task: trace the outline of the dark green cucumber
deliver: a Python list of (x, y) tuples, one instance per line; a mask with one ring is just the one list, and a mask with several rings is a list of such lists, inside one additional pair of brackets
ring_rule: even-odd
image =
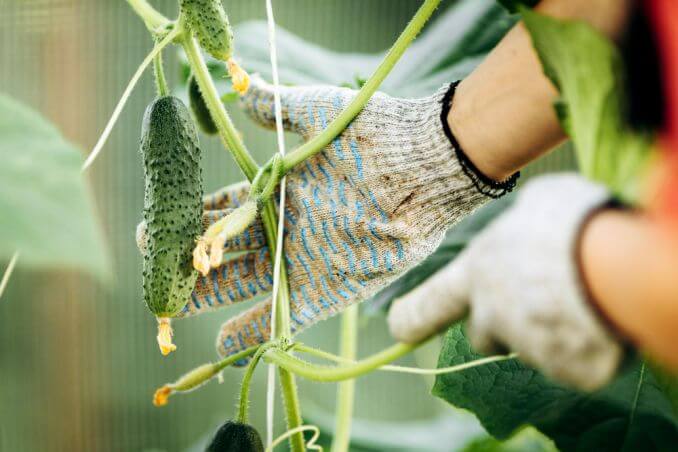
[(188, 82), (188, 91), (189, 105), (190, 107), (196, 122), (202, 131), (207, 134), (212, 135), (216, 134), (218, 130), (216, 125), (211, 115), (200, 90), (195, 78), (192, 74)]
[(233, 35), (228, 18), (223, 8), (221, 0), (181, 0), (181, 10), (188, 25), (191, 30), (197, 38), (202, 48), (215, 58), (226, 61), (232, 56), (232, 49)]
[(234, 421), (229, 420), (219, 428), (214, 437), (204, 452), (264, 452), (263, 443), (259, 434), (255, 428), (250, 425)]
[(147, 107), (142, 126), (141, 149), (145, 174), (144, 220), (147, 226), (147, 247), (144, 255), (143, 276), (144, 299), (149, 309), (158, 317), (172, 317), (188, 303), (198, 275), (192, 265), (192, 251), (195, 245), (195, 240), (201, 233), (201, 217), (203, 188), (200, 161), (201, 156), (196, 131), (187, 107), (176, 97), (166, 96), (157, 99)]

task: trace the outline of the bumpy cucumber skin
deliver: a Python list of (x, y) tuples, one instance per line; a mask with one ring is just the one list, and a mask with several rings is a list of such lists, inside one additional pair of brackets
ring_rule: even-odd
[(196, 131), (187, 108), (177, 97), (165, 96), (157, 99), (148, 106), (145, 113), (142, 128), (141, 149), (145, 174), (144, 220), (147, 226), (147, 248), (144, 255), (143, 272), (143, 285), (144, 299), (149, 309), (158, 317), (171, 317), (183, 309), (190, 299), (198, 274), (192, 267), (192, 251), (195, 245), (195, 240), (201, 233), (201, 217), (203, 188), (200, 161), (201, 157)]
[(259, 434), (251, 425), (229, 420), (221, 426), (206, 449), (206, 452), (264, 452), (263, 443)]
[(201, 47), (215, 58), (226, 61), (232, 56), (232, 47), (233, 37), (232, 30), (222, 4), (220, 0), (181, 0), (181, 10), (189, 27), (198, 39)]
[(188, 89), (189, 105), (190, 107), (196, 122), (202, 131), (208, 135), (212, 135), (216, 134), (218, 130), (209, 110), (201, 93), (195, 77), (192, 74), (188, 82)]

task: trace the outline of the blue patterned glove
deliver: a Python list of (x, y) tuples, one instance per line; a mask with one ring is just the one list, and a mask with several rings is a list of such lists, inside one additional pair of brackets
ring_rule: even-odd
[[(378, 92), (344, 132), (321, 152), (296, 167), (288, 174), (284, 248), (291, 293), (291, 327), (296, 332), (341, 311), (347, 306), (366, 299), (435, 250), (448, 228), (492, 197), (502, 195), (513, 183), (495, 184), (485, 181), (453, 147), (444, 130), (441, 117), (446, 118), (444, 106), (449, 102), (447, 86), (430, 97), (412, 100), (398, 99)], [(272, 274), (268, 249), (264, 242), (261, 224), (256, 223), (242, 236), (226, 244), (225, 251), (248, 250), (245, 254), (225, 262), (199, 279), (192, 299), (180, 316), (191, 316), (271, 292)], [(281, 88), (283, 123), (286, 129), (300, 134), (306, 140), (320, 133), (354, 97), (356, 91), (326, 86)], [(223, 357), (269, 339), (270, 297), (223, 324), (217, 342), (218, 351)], [(272, 86), (255, 77), (246, 96), (241, 99), (242, 106), (253, 119), (267, 127), (275, 127)], [(206, 198), (206, 217), (214, 221), (247, 199), (247, 185), (238, 184)]]

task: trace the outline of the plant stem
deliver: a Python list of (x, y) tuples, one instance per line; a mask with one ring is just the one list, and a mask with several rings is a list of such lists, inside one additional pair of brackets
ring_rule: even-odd
[(332, 121), (324, 131), (285, 156), (284, 160), (285, 166), (285, 171), (289, 171), (293, 167), (320, 151), (345, 129), (348, 125), (360, 112), (398, 61), (407, 48), (418, 34), (437, 7), (441, 0), (425, 0), (422, 5), (403, 31), (380, 64), (347, 107)]
[[(290, 329), (289, 290), (286, 267), (283, 260), (280, 270), (280, 281), (278, 289), (278, 295), (276, 327), (277, 335), (276, 339), (280, 337), (290, 337), (291, 333)], [(277, 247), (277, 216), (274, 201), (269, 199), (265, 204), (262, 214), (262, 218), (271, 256), (275, 256)]]
[[(294, 429), (303, 425), (303, 421), (301, 416), (300, 405), (297, 388), (294, 375), (282, 367), (278, 367), (281, 389), (286, 414), (287, 426), (288, 430)], [(290, 437), (290, 447), (293, 452), (301, 452), (305, 451), (305, 442), (303, 434), (300, 432)], [(288, 352), (281, 352), (288, 356)]]
[(329, 366), (313, 364), (295, 357), (279, 349), (272, 349), (267, 351), (263, 356), (266, 362), (271, 362), (295, 374), (314, 381), (325, 382), (332, 382), (341, 381), (358, 377), (372, 371), (405, 355), (418, 347), (422, 343), (414, 344), (408, 344), (398, 343), (367, 358), (353, 363), (341, 364), (337, 366)]
[[(335, 430), (331, 448), (332, 452), (344, 452), (349, 450), (351, 427), (355, 389), (355, 379), (339, 382), (337, 390), (337, 400), (335, 414)], [(341, 327), (340, 354), (342, 358), (353, 361), (356, 356), (358, 337), (358, 305), (354, 304), (346, 309), (342, 315)]]
[[(186, 32), (182, 43), (189, 63), (210, 113), (215, 121), (220, 136), (225, 146), (231, 153), (248, 180), (252, 181), (256, 175), (259, 169), (256, 163), (244, 146), (220, 99), (203, 58), (191, 34)], [(294, 376), (280, 368), (280, 381), (287, 414), (288, 428), (293, 428), (301, 425), (301, 417), (296, 386), (294, 380)], [(279, 280), (278, 308), (276, 322), (276, 328), (280, 336), (290, 337), (289, 318), (289, 291), (286, 268), (283, 261), (280, 271)], [(271, 256), (275, 256), (277, 237), (277, 215), (274, 202), (270, 199), (265, 202), (261, 216)], [(293, 451), (304, 451), (303, 435), (299, 434), (291, 439)]]
[(215, 368), (218, 372), (238, 361), (244, 359), (257, 352), (261, 345), (256, 345), (247, 348), (235, 354), (229, 356), (216, 363), (215, 364)]
[(165, 96), (169, 94), (169, 90), (165, 76), (163, 66), (162, 53), (161, 51), (156, 54), (154, 58), (154, 73), (157, 92), (159, 97)]
[(127, 0), (130, 5), (133, 9), (143, 20), (148, 30), (153, 33), (166, 26), (171, 22), (168, 19), (156, 10), (145, 0)]
[[(294, 375), (283, 368), (279, 368), (280, 385), (286, 413), (288, 431), (302, 426), (303, 421), (301, 416), (300, 405)], [(286, 267), (284, 259), (280, 266), (278, 293), (275, 319), (277, 336), (274, 340), (280, 337), (290, 337), (289, 290)], [(274, 201), (270, 198), (264, 205), (262, 216), (264, 230), (272, 257), (276, 255), (277, 243), (277, 216)], [(306, 448), (303, 433), (299, 432), (290, 437), (290, 447), (293, 452), (303, 452)]]
[(182, 44), (192, 71), (194, 75), (209, 111), (216, 124), (220, 137), (224, 145), (230, 152), (248, 180), (252, 180), (258, 172), (258, 166), (246, 148), (232, 122), (221, 101), (216, 88), (212, 80), (202, 55), (191, 33), (186, 30), (183, 35)]
[[(482, 358), (456, 365), (447, 367), (430, 369), (424, 368), (389, 365), (380, 366), (377, 370), (420, 375), (438, 375), (457, 372), (463, 370), (491, 363), (518, 358), (520, 356), (516, 353), (512, 353), (505, 355), (495, 355)], [(296, 344), (293, 350), (304, 353), (338, 363), (345, 364), (354, 364), (355, 361), (301, 344)]]
[(263, 345), (257, 350), (248, 366), (247, 370), (243, 378), (241, 385), (241, 390), (239, 402), (239, 407), (237, 421), (244, 424), (248, 423), (249, 392), (252, 377), (257, 365), (264, 351), (267, 349), (268, 345)]

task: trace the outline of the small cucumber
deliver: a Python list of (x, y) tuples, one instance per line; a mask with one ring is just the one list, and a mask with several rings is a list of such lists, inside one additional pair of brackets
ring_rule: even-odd
[(194, 119), (202, 131), (208, 135), (212, 135), (216, 134), (218, 130), (206, 104), (198, 85), (193, 75), (190, 76), (188, 83), (188, 91), (189, 105), (193, 114)]
[(232, 56), (232, 49), (233, 35), (228, 18), (223, 8), (221, 0), (181, 0), (181, 10), (189, 27), (198, 39), (201, 47), (212, 56), (223, 61), (227, 61)]
[(187, 108), (177, 97), (165, 96), (157, 99), (147, 107), (142, 126), (141, 149), (145, 174), (144, 220), (147, 226), (147, 248), (144, 254), (143, 277), (144, 299), (149, 309), (159, 318), (173, 317), (188, 303), (198, 275), (192, 266), (192, 251), (195, 245), (195, 240), (201, 233), (201, 216), (203, 188), (200, 161), (201, 155), (195, 128)]
[(234, 421), (229, 420), (219, 428), (214, 437), (204, 452), (264, 452), (263, 443), (259, 434), (255, 428), (250, 425)]

